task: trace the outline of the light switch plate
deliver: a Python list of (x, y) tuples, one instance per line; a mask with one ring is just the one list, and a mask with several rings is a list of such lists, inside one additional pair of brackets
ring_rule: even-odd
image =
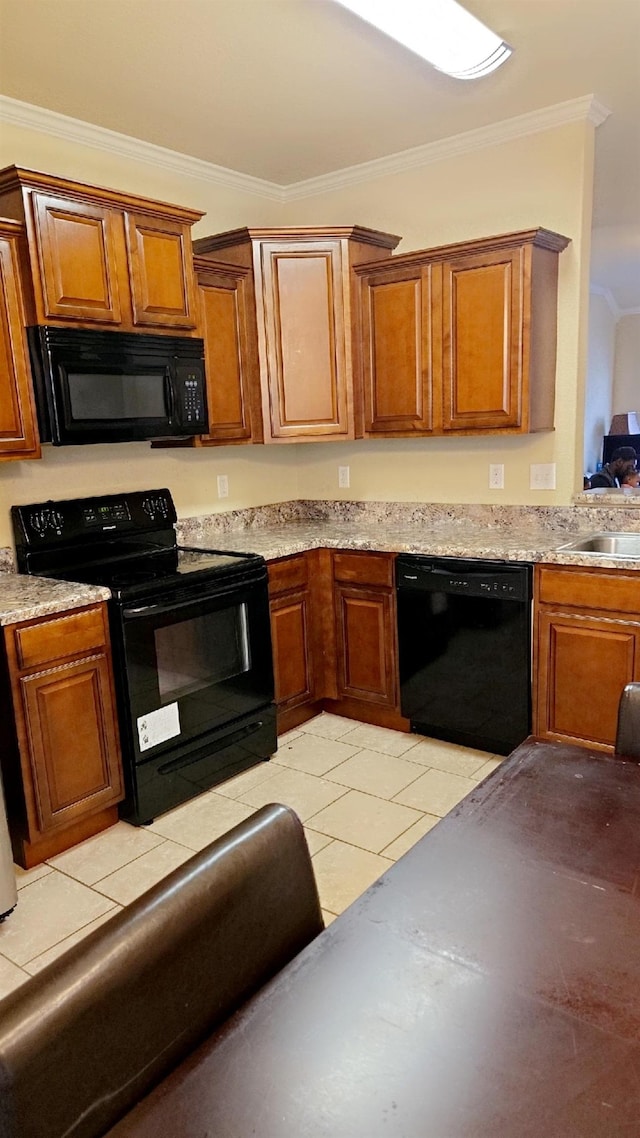
[(227, 475), (222, 474), (217, 476), (217, 484), (218, 498), (226, 498), (229, 494), (229, 484)]
[(350, 488), (350, 466), (338, 466), (338, 484), (339, 488)]
[(556, 463), (540, 463), (530, 465), (530, 489), (537, 490), (556, 490)]

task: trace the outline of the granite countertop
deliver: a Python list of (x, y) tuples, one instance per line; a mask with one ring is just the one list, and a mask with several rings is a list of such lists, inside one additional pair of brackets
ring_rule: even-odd
[[(258, 553), (271, 560), (320, 547), (424, 554), (430, 556), (470, 558), (528, 562), (541, 562), (562, 565), (640, 570), (640, 560), (604, 555), (594, 555), (577, 552), (558, 552), (558, 547), (576, 538), (579, 533), (544, 529), (495, 529), (458, 522), (418, 528), (415, 524), (386, 525), (319, 521), (220, 531), (214, 525), (209, 529), (202, 523), (197, 534), (183, 536), (184, 543), (196, 548)], [(584, 530), (584, 534), (593, 532), (594, 526)]]
[(8, 573), (0, 573), (0, 627), (80, 607), (84, 607), (108, 599), (111, 592), (105, 587), (77, 584), (64, 581), (54, 581), (48, 578)]

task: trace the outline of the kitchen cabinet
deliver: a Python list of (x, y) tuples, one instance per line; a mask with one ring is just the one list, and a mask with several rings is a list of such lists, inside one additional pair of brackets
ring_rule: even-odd
[(253, 269), (254, 290), (264, 439), (267, 443), (307, 440), (346, 440), (355, 438), (354, 399), (354, 378), (357, 373), (358, 336), (355, 321), (355, 284), (352, 267), (375, 258), (388, 257), (400, 238), (357, 226), (331, 228), (241, 229), (197, 240), (193, 245), (199, 257), (209, 257)]
[(319, 653), (314, 626), (315, 608), (312, 601), (313, 553), (304, 553), (272, 562), (268, 564), (271, 627), (275, 688), (279, 734), (317, 714), (316, 701), (318, 697), (318, 661)]
[(406, 254), (384, 263), (355, 268), (360, 281), (360, 325), (362, 332), (362, 434), (366, 437), (490, 433), (525, 433), (553, 428), (555, 383), (558, 256), (569, 240), (542, 228)]
[(534, 607), (535, 633), (534, 682), (535, 734), (540, 738), (580, 744), (611, 753), (614, 749), (619, 699), (627, 682), (640, 680), (640, 574), (616, 570), (539, 566), (535, 576)]
[(5, 715), (2, 730), (3, 771), (14, 857), (26, 869), (116, 822), (117, 804), (123, 797), (123, 782), (105, 605), (99, 605), (38, 620), (22, 622), (5, 628), (2, 686), (13, 708), (15, 725)]
[(259, 388), (259, 372), (252, 272), (246, 267), (221, 264), (196, 257), (195, 264), (200, 312), (200, 326), (205, 345), (205, 361), (209, 418), (209, 434), (193, 440), (192, 446), (202, 446), (254, 442), (261, 442), (263, 438)]
[(23, 280), (21, 271), (26, 251), (23, 226), (15, 221), (0, 219), (0, 460), (40, 457), (40, 453), (25, 334), (25, 314), (22, 294)]
[(337, 699), (344, 702), (351, 713), (367, 719), (375, 707), (393, 713), (387, 720), (383, 715), (383, 725), (403, 726), (394, 720), (399, 714), (399, 687), (396, 606), (394, 583), (394, 554), (338, 551), (333, 556), (334, 608), (335, 614)]
[(124, 330), (197, 333), (197, 310), (190, 227), (203, 216), (200, 212), (14, 167), (0, 171), (0, 212), (25, 223), (31, 268), (30, 323), (109, 328)]

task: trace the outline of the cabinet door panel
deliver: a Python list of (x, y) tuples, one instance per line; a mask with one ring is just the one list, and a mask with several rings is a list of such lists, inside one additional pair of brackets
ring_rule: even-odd
[(101, 810), (122, 798), (122, 777), (114, 721), (114, 711), (107, 658), (101, 654), (71, 665), (21, 678), (20, 682), (34, 787), (38, 829), (42, 832), (64, 825), (94, 810)]
[(280, 711), (302, 704), (314, 698), (314, 673), (311, 651), (309, 595), (306, 590), (287, 594), (271, 601), (271, 626), (274, 666), (276, 703)]
[(285, 251), (266, 243), (262, 246), (263, 302), (263, 350), (266, 355), (268, 393), (262, 398), (273, 438), (314, 436), (353, 437), (347, 386), (341, 253), (339, 242), (332, 242), (325, 248), (311, 247)]
[(338, 695), (395, 707), (397, 702), (393, 647), (395, 640), (393, 594), (337, 585), (336, 590), (336, 609), (338, 652)]
[(443, 425), (445, 430), (518, 427), (521, 422), (522, 334), (522, 249), (508, 250), (470, 255), (443, 264)]
[(114, 211), (89, 203), (70, 201), (35, 193), (32, 197), (41, 271), (42, 297), (45, 318), (81, 319), (94, 322), (117, 324), (121, 319), (115, 246), (115, 228), (118, 218)]
[(203, 335), (205, 342), (205, 357), (210, 431), (207, 438), (213, 440), (249, 439), (251, 435), (251, 424), (248, 383), (257, 378), (246, 374), (248, 364), (246, 344), (245, 315), (242, 309), (242, 295), (235, 281), (228, 287), (222, 283), (208, 284), (200, 282), (199, 289)]
[(38, 457), (40, 453), (36, 431), (34, 406), (31, 394), (29, 369), (24, 330), (24, 319), (20, 288), (16, 241), (0, 236), (0, 458), (15, 458)]
[(431, 309), (431, 265), (409, 271), (399, 280), (372, 277), (364, 280), (362, 297), (363, 327), (365, 432), (375, 434), (426, 433), (432, 430), (432, 340)]
[(538, 691), (538, 719), (536, 731), (543, 738), (553, 738), (612, 751), (615, 740), (619, 699), (625, 684), (640, 677), (640, 625), (611, 620), (541, 612), (539, 616)]
[(194, 328), (196, 324), (195, 287), (190, 230), (189, 226), (165, 219), (125, 213), (134, 325), (186, 328)]

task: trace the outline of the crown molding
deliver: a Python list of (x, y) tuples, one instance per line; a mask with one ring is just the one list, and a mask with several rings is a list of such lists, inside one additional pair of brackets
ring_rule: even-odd
[(619, 307), (611, 290), (607, 287), (592, 283), (589, 287), (590, 294), (599, 296), (605, 299), (610, 311), (616, 322), (625, 314)]
[(591, 94), (419, 146), (312, 178), (284, 185), (238, 172), (191, 156), (0, 94), (0, 121), (41, 132), (51, 136), (161, 167), (183, 176), (188, 176), (281, 203), (290, 202), (421, 167), (573, 122), (586, 121), (597, 127), (612, 113)]
[(379, 178), (423, 167), (437, 162), (574, 122), (586, 121), (597, 127), (612, 113), (591, 94), (504, 120), (367, 162), (344, 168), (328, 174), (290, 184), (284, 188), (284, 201), (293, 201)]
[(281, 202), (284, 200), (282, 187), (275, 183), (236, 171), (154, 144), (0, 94), (0, 121), (44, 133), (48, 135), (160, 167), (179, 174)]

